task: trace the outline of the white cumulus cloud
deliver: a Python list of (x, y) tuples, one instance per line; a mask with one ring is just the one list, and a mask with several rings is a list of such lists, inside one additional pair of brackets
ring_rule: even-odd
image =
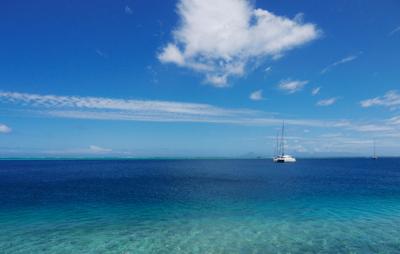
[(179, 0), (177, 10), (180, 20), (180, 24), (173, 32), (173, 41), (169, 43), (159, 52), (158, 59), (163, 63), (172, 63), (195, 71), (203, 74), (207, 82), (220, 88), (228, 85), (229, 78), (233, 76), (239, 77), (245, 74), (247, 66), (256, 60), (266, 57), (276, 59), (292, 48), (300, 46), (317, 38), (320, 33), (314, 24), (304, 23), (299, 15), (292, 19), (274, 14), (266, 10), (256, 8), (247, 0)]
[(0, 133), (9, 133), (13, 130), (11, 128), (4, 124), (1, 124), (0, 122)]
[(303, 89), (303, 88), (309, 81), (291, 80), (284, 80), (279, 83), (278, 88), (290, 94), (294, 93)]
[(263, 90), (258, 90), (253, 92), (252, 92), (249, 97), (252, 100), (257, 101), (262, 100), (264, 99), (263, 94)]

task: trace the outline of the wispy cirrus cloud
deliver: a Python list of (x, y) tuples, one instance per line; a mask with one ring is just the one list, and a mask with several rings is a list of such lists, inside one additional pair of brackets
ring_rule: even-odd
[(389, 34), (389, 36), (391, 36), (399, 32), (400, 32), (400, 26), (392, 30)]
[(306, 80), (305, 81), (297, 80), (293, 80), (287, 79), (289, 80), (283, 80), (278, 84), (278, 88), (281, 90), (286, 92), (290, 94), (297, 92), (303, 89), (304, 86), (310, 82)]
[[(150, 100), (119, 99), (113, 98), (46, 95), (24, 93), (8, 92), (0, 92), (0, 104), (8, 104), (8, 110), (14, 109), (21, 114), (38, 117), (48, 117), (89, 120), (118, 121), (164, 122), (229, 124), (248, 126), (280, 126), (282, 122), (282, 118), (267, 112), (242, 108), (227, 108), (219, 107), (208, 104)], [(362, 133), (373, 133), (377, 135), (396, 136), (400, 136), (400, 119), (394, 117), (386, 120), (363, 122), (351, 121), (344, 119), (334, 119), (330, 120), (285, 118), (285, 122), (291, 126), (300, 126), (310, 128), (336, 129), (352, 131), (356, 131)], [(88, 148), (93, 152), (97, 150), (99, 153), (103, 149), (107, 150), (109, 149), (94, 145)], [(0, 125), (0, 131), (7, 132), (12, 131), (9, 127)]]
[(336, 103), (338, 99), (337, 97), (333, 97), (331, 98), (320, 100), (318, 101), (316, 105), (319, 106), (330, 106)]
[[(5, 103), (12, 104), (20, 110), (24, 110), (31, 115), (75, 119), (108, 120), (133, 121), (162, 122), (186, 122), (209, 123), (228, 124), (251, 125), (281, 125), (281, 119), (270, 113), (261, 111), (239, 108), (234, 109), (218, 107), (208, 104), (179, 102), (148, 100), (138, 100), (97, 97), (64, 96), (50, 95), (45, 95), (11, 92), (0, 92), (0, 103)], [(342, 126), (343, 121), (324, 121), (313, 119), (287, 119), (286, 121), (289, 125), (323, 127), (330, 126)]]
[(321, 74), (324, 74), (336, 67), (336, 66), (340, 65), (356, 60), (358, 57), (358, 55), (350, 55), (331, 64), (324, 68), (321, 72)]
[(317, 87), (313, 89), (312, 90), (311, 92), (312, 96), (317, 96), (315, 95), (319, 94), (321, 87)]
[(90, 145), (89, 147), (89, 151), (95, 153), (107, 153), (112, 152), (112, 149), (105, 148), (95, 145)]
[(363, 132), (374, 133), (374, 136), (379, 137), (400, 137), (400, 116), (397, 115), (387, 119), (384, 119), (375, 121), (356, 123), (351, 124), (348, 128), (351, 130), (354, 130), (359, 132)]
[(11, 128), (4, 124), (1, 124), (0, 122), (0, 133), (9, 133), (13, 130)]
[(248, 65), (262, 58), (269, 57), (276, 60), (289, 50), (307, 43), (319, 37), (320, 32), (314, 24), (302, 22), (303, 15), (298, 15), (292, 19), (274, 14), (266, 10), (256, 8), (247, 0), (179, 0), (177, 7), (180, 24), (173, 32), (173, 41), (163, 47), (157, 58), (163, 63), (170, 63), (204, 74), (206, 82), (217, 87), (223, 87), (228, 86), (229, 77), (239, 77), (244, 75)]
[(129, 7), (131, 6), (126, 5), (124, 9), (124, 12), (129, 15), (132, 15), (133, 14), (133, 10)]
[(225, 109), (207, 104), (178, 102), (149, 100), (137, 100), (96, 97), (64, 96), (31, 94), (27, 93), (7, 92), (0, 92), (0, 102), (7, 102), (17, 104), (24, 106), (30, 106), (47, 109), (75, 109), (86, 110), (113, 111), (111, 110), (129, 112), (136, 115), (140, 115), (144, 114), (148, 116), (156, 116), (161, 114), (178, 117), (179, 116), (192, 115), (217, 116), (247, 114), (255, 113), (255, 111), (240, 109)]
[(108, 55), (106, 53), (99, 49), (96, 49), (95, 51), (97, 55), (103, 58), (108, 58)]
[(395, 116), (389, 119), (388, 120), (387, 122), (391, 125), (395, 125), (400, 126), (400, 116)]
[(264, 73), (268, 73), (272, 71), (272, 68), (273, 67), (269, 66), (264, 69)]
[(361, 132), (391, 132), (396, 130), (391, 126), (388, 125), (384, 123), (380, 123), (382, 124), (362, 124), (354, 125), (350, 127), (353, 131), (354, 130)]
[(264, 100), (263, 94), (263, 90), (259, 89), (261, 90), (257, 90), (251, 93), (249, 97), (251, 100), (256, 101)]
[(366, 108), (374, 106), (382, 106), (392, 108), (396, 108), (400, 106), (400, 95), (397, 90), (393, 90), (386, 92), (386, 94), (385, 95), (372, 98), (361, 101), (360, 104), (362, 107)]

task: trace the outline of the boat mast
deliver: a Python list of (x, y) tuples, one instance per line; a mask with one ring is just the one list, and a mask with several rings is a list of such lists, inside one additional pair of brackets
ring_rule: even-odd
[(282, 125), (282, 129), (281, 144), (281, 155), (283, 156), (285, 152), (284, 149), (284, 121), (283, 121)]
[(278, 156), (279, 154), (279, 131), (277, 131), (276, 138), (276, 143), (275, 147), (274, 156)]
[(374, 137), (373, 142), (373, 157), (376, 158), (376, 142)]

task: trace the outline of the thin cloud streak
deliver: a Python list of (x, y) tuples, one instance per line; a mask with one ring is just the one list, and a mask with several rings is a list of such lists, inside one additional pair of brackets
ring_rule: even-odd
[[(280, 126), (282, 122), (282, 118), (276, 117), (272, 113), (261, 111), (240, 108), (236, 109), (224, 108), (206, 104), (148, 100), (135, 100), (119, 99), (99, 97), (87, 97), (44, 95), (9, 92), (0, 92), (0, 103), (4, 103), (13, 104), (19, 112), (29, 113), (29, 117), (37, 116), (42, 117), (51, 117), (73, 119), (98, 120), (109, 121), (126, 121), (184, 123), (199, 123), (230, 124), (246, 126)], [(310, 128), (334, 128), (365, 133), (373, 133), (391, 135), (395, 136), (400, 134), (400, 118), (394, 117), (386, 120), (371, 122), (352, 122), (344, 119), (338, 120), (300, 119), (284, 119), (287, 124), (293, 126), (300, 126)]]
[(319, 94), (321, 87), (317, 87), (313, 89), (311, 93), (313, 97), (314, 96), (315, 96)]
[(24, 106), (30, 105), (29, 106), (49, 108), (71, 108), (86, 109), (109, 110), (114, 110), (129, 111), (133, 113), (138, 112), (155, 114), (156, 113), (163, 113), (186, 114), (216, 116), (227, 115), (248, 114), (255, 113), (254, 111), (243, 109), (226, 109), (213, 106), (208, 104), (175, 102), (151, 100), (135, 100), (119, 99), (99, 97), (60, 96), (52, 95), (44, 95), (9, 92), (0, 92), (0, 101), (17, 104)]
[[(281, 125), (281, 119), (274, 117), (272, 113), (261, 111), (240, 108), (236, 109), (222, 108), (207, 104), (174, 102), (168, 101), (140, 100), (132, 100), (96, 97), (87, 97), (44, 95), (10, 92), (0, 92), (0, 103), (6, 103), (13, 104), (20, 109), (30, 112), (30, 115), (57, 117), (76, 119), (109, 120), (136, 121), (161, 122), (193, 122), (231, 124), (246, 125)], [(322, 127), (333, 126), (343, 126), (343, 121), (324, 121), (309, 119), (289, 119), (285, 121), (291, 125)]]
[(95, 50), (97, 51), (95, 51), (97, 55), (103, 58), (108, 58), (108, 55), (102, 51), (98, 49)]
[[(53, 110), (51, 111), (42, 111), (37, 113), (43, 116), (48, 116), (75, 119), (98, 120), (107, 120), (130, 121), (153, 122), (180, 122), (203, 123), (226, 124), (231, 124), (247, 126), (280, 126), (282, 123), (282, 119), (269, 117), (255, 116), (228, 116), (210, 117), (197, 115), (161, 115), (139, 114), (133, 114), (129, 112), (107, 112), (85, 111), (72, 111)], [(289, 125), (297, 126), (320, 127), (342, 127), (341, 121), (323, 121), (311, 119), (290, 119), (284, 121)]]
[(389, 33), (389, 36), (392, 36), (397, 33), (400, 32), (400, 26), (396, 28)]
[(94, 153), (108, 153), (112, 151), (112, 149), (105, 148), (95, 145), (90, 145), (89, 147), (89, 151), (93, 152)]
[(380, 96), (364, 100), (363, 99), (360, 103), (361, 107), (368, 108), (368, 107), (377, 106), (381, 106), (388, 107), (393, 109), (400, 106), (400, 95), (397, 90), (392, 90), (387, 92), (386, 92), (384, 96)]
[(316, 105), (319, 106), (330, 106), (336, 103), (338, 99), (337, 97), (335, 97), (331, 98), (325, 99), (318, 101)]
[(335, 67), (339, 65), (341, 65), (355, 60), (359, 57), (356, 55), (351, 55), (349, 56), (344, 58), (331, 64), (324, 68), (321, 72), (321, 74), (325, 74), (326, 73)]
[(129, 15), (132, 15), (133, 13), (132, 9), (127, 5), (126, 5), (124, 9), (125, 13)]
[(305, 85), (309, 83), (309, 81), (305, 80), (306, 81), (296, 80), (292, 80), (288, 79), (290, 80), (284, 80), (279, 83), (278, 86), (279, 89), (286, 92), (290, 94), (292, 94), (301, 90), (302, 90)]

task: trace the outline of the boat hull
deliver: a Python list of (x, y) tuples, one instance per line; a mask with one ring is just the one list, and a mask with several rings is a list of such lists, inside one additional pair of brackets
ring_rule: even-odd
[(274, 158), (273, 157), (273, 162), (278, 163), (292, 163), (296, 162), (296, 159), (294, 157), (288, 156), (279, 156)]

